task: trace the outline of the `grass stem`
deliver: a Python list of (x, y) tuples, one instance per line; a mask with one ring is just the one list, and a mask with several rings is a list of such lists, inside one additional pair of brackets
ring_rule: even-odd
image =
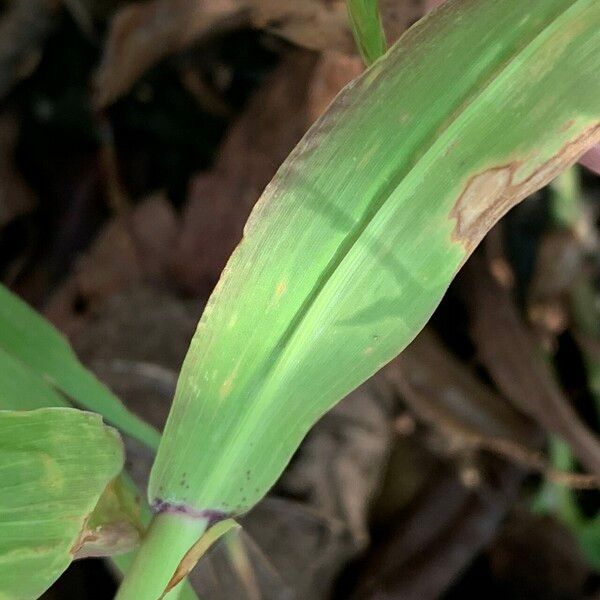
[(169, 583), (184, 556), (203, 534), (208, 526), (208, 519), (194, 519), (182, 514), (161, 513), (155, 517), (116, 596), (114, 600), (158, 600), (162, 598)]

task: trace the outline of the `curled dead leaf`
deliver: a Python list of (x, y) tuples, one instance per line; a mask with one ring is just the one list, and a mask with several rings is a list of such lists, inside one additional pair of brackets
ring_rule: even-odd
[(180, 563), (168, 584), (161, 598), (181, 582), (190, 572), (199, 560), (215, 542), (228, 532), (235, 528), (240, 528), (234, 519), (227, 519), (217, 523), (208, 530), (186, 554)]

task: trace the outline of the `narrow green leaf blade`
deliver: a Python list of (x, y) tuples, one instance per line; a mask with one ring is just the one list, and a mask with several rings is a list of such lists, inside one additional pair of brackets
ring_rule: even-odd
[(33, 371), (0, 347), (0, 410), (30, 410), (49, 407), (66, 407), (70, 406), (64, 396)]
[(347, 0), (347, 5), (349, 18), (354, 37), (364, 62), (367, 66), (371, 64), (385, 53), (387, 44), (378, 8), (377, 0)]
[(72, 409), (53, 408), (26, 412), (0, 411), (0, 600), (26, 600), (38, 597), (70, 564), (81, 530), (107, 485), (121, 470), (124, 458), (122, 444), (116, 431), (103, 425), (100, 416)]
[[(6, 355), (12, 356), (13, 361), (20, 361), (23, 365), (70, 398), (75, 403), (103, 415), (106, 420), (133, 437), (153, 448), (157, 448), (160, 437), (158, 433), (141, 419), (126, 409), (118, 398), (79, 362), (68, 342), (53, 326), (15, 295), (0, 285), (0, 351), (4, 351), (5, 357), (0, 356), (0, 361), (6, 362)], [(8, 378), (8, 374), (0, 371), (0, 379)], [(19, 398), (15, 396), (13, 401), (18, 402)], [(10, 385), (9, 381), (1, 385)]]
[(264, 193), (246, 225), (244, 240), (233, 254), (205, 310), (181, 372), (175, 401), (151, 476), (149, 495), (157, 510), (191, 510), (206, 514), (238, 514), (253, 506), (276, 480), (309, 428), (328, 409), (397, 354), (414, 338), (433, 312), (455, 274), (491, 226), (516, 203), (546, 183), (600, 138), (600, 3), (595, 0), (452, 0), (408, 31), (390, 51), (344, 91), (293, 152)]

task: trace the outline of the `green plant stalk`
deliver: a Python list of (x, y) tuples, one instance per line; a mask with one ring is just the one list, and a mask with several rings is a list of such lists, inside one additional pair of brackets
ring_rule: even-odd
[(561, 173), (551, 184), (551, 212), (552, 218), (556, 226), (576, 231), (583, 212), (582, 206), (583, 206), (580, 186), (578, 168), (575, 166)]
[(167, 587), (179, 565), (189, 550), (201, 537), (209, 525), (209, 520), (188, 518), (176, 514), (162, 513), (155, 518), (146, 535), (143, 544), (136, 554), (133, 564), (126, 574), (125, 579), (114, 600), (158, 600), (166, 593)]
[[(550, 482), (545, 482), (534, 498), (532, 505), (532, 510), (544, 514), (553, 514), (569, 528), (576, 537), (583, 553), (592, 568), (600, 573), (600, 515), (590, 518), (585, 517), (578, 505), (575, 493), (569, 488)], [(572, 471), (575, 467), (575, 460), (568, 444), (556, 437), (551, 437), (549, 446), (551, 462), (555, 468), (565, 471)]]
[[(234, 520), (230, 519), (219, 523), (214, 527), (200, 534), (200, 540), (204, 542), (203, 550), (197, 557), (198, 559), (222, 536), (235, 528), (239, 528), (239, 526)], [(188, 580), (186, 578), (164, 595), (163, 600), (197, 600), (198, 597)], [(121, 575), (124, 576), (130, 569), (136, 556), (136, 551), (120, 555), (112, 556), (111, 560)], [(140, 504), (140, 513), (139, 517), (141, 522), (144, 527), (148, 528), (152, 520), (152, 512), (146, 503), (143, 500)], [(121, 475), (124, 484), (131, 494), (137, 493), (137, 488), (131, 478), (124, 471)], [(153, 560), (158, 559), (155, 556)]]
[(385, 54), (387, 45), (381, 19), (378, 8), (378, 4), (377, 0), (347, 0), (347, 8), (352, 31), (359, 50), (365, 64), (369, 66), (379, 58)]
[[(574, 530), (581, 525), (581, 515), (576, 503), (573, 492), (563, 485), (548, 481), (544, 481), (532, 502), (532, 508), (535, 512), (544, 513), (558, 513), (562, 521)], [(556, 436), (549, 436), (549, 456), (551, 464), (557, 469), (566, 472), (572, 472), (575, 468), (575, 460), (568, 444)]]
[[(288, 158), (257, 204), (246, 226), (244, 238), (232, 256), (204, 312), (181, 371), (174, 402), (151, 475), (148, 498), (157, 513), (179, 511), (182, 535), (190, 521), (184, 515), (231, 517), (249, 510), (271, 487), (314, 422), (333, 405), (402, 350), (429, 319), (457, 271), (492, 225), (518, 202), (552, 179), (600, 139), (600, 4), (594, 0), (503, 0), (452, 0), (412, 28), (362, 76), (346, 88)], [(163, 590), (156, 589), (147, 598), (158, 597)]]
[[(191, 568), (210, 548), (215, 543), (222, 537), (234, 532), (232, 530), (241, 528), (234, 520), (230, 519), (221, 522), (203, 532), (194, 548), (196, 552), (189, 566)], [(187, 579), (183, 579), (162, 596), (161, 600), (197, 600), (198, 597)], [(132, 552), (128, 554), (112, 557), (114, 563), (122, 574), (127, 573), (131, 567), (135, 556)], [(235, 564), (239, 559), (238, 554), (231, 551), (229, 553), (232, 563)], [(159, 586), (168, 582), (165, 574), (161, 581), (155, 585)], [(132, 597), (135, 597), (136, 589), (131, 592)], [(123, 595), (123, 589), (118, 592)], [(157, 560), (156, 556), (150, 559)]]

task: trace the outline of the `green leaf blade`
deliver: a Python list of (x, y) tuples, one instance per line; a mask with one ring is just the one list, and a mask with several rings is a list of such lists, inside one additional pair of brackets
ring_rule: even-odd
[(116, 431), (103, 425), (100, 416), (71, 409), (53, 408), (26, 412), (0, 411), (0, 599), (26, 600), (38, 597), (67, 567), (73, 559), (74, 548), (86, 520), (92, 512), (106, 486), (122, 469), (124, 458), (122, 444)]
[(591, 0), (536, 0), (525, 7), (519, 0), (466, 0), (444, 7), (409, 31), (381, 60), (341, 94), (325, 116), (310, 131), (281, 168), (250, 217), (243, 240), (229, 262), (199, 324), (181, 373), (174, 405), (151, 477), (150, 499), (233, 515), (248, 509), (268, 491), (315, 420), (410, 343), (434, 311), (454, 275), (489, 228), (515, 203), (541, 186), (600, 138), (600, 4)]
[(348, 13), (352, 31), (361, 55), (366, 65), (370, 65), (385, 54), (387, 44), (378, 8), (377, 0), (347, 0)]
[(0, 348), (0, 410), (30, 410), (49, 407), (66, 407), (70, 406), (64, 397), (38, 375), (2, 348)]

